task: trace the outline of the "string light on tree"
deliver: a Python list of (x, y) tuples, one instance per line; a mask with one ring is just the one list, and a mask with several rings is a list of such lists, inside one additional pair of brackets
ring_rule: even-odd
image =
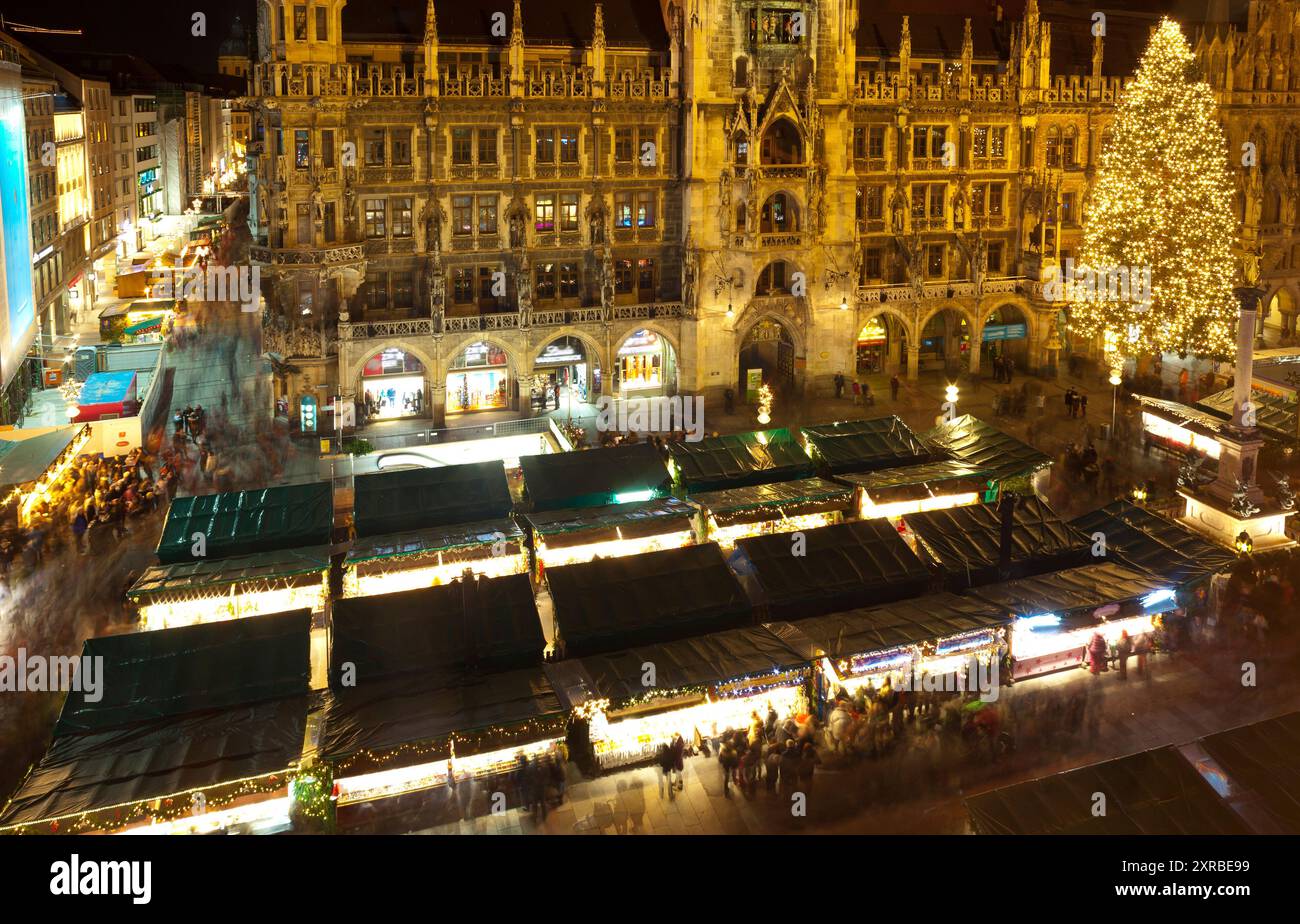
[(1215, 99), (1209, 86), (1196, 78), (1194, 55), (1178, 24), (1165, 18), (1153, 34), (1133, 80), (1124, 88), (1112, 128), (1113, 139), (1102, 155), (1079, 255), (1080, 277), (1113, 280), (1121, 267), (1135, 272), (1150, 268), (1150, 297), (1138, 297), (1132, 286), (1117, 288), (1112, 284), (1070, 287), (1070, 326), (1086, 336), (1106, 335), (1108, 353), (1127, 357), (1158, 350), (1228, 358), (1235, 348), (1236, 302), (1233, 297), (1235, 221), (1225, 136), (1215, 117)]

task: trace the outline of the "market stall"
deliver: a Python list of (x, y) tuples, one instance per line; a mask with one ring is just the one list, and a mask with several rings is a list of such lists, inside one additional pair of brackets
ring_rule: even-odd
[(695, 542), (693, 523), (696, 507), (670, 496), (649, 501), (533, 513), (525, 516), (531, 538), (535, 573), (539, 579), (544, 576), (546, 569), (591, 561), (595, 559), (625, 556), (685, 546)]
[(280, 550), (236, 557), (158, 565), (148, 568), (126, 593), (129, 600), (138, 608), (141, 630), (149, 631), (223, 620), (236, 619), (304, 608), (314, 613), (324, 613), (328, 592), (329, 547)]
[[(590, 745), (602, 770), (652, 760), (659, 746), (679, 734), (689, 746), (698, 736), (708, 740), (727, 730), (748, 728), (755, 712), (765, 719), (770, 707), (782, 718), (809, 712), (809, 682), (812, 647), (798, 629), (783, 622), (742, 628), (664, 643), (644, 645), (606, 654), (593, 655), (547, 667), (558, 689), (565, 691), (567, 704), (587, 720)], [(654, 665), (653, 683), (647, 685), (646, 665)]]
[(728, 568), (717, 545), (710, 543), (600, 560), (548, 569), (546, 579), (553, 605), (557, 648), (570, 658), (612, 650), (628, 645), (668, 641), (696, 634), (741, 626), (751, 620), (752, 606), (733, 573)]
[(301, 610), (257, 619), (92, 638), (83, 647), (82, 658), (103, 659), (97, 689), (69, 692), (48, 750), (0, 812), (0, 833), (149, 833), (278, 832), (290, 827), (290, 783), (301, 758), (309, 711), (309, 611)]
[(984, 469), (952, 459), (932, 462), (868, 472), (839, 474), (834, 479), (855, 488), (854, 509), (858, 517), (865, 519), (880, 517), (893, 519), (908, 514), (931, 510), (971, 505), (981, 502), (989, 493), (990, 481)]
[[(1167, 746), (994, 790), (966, 799), (972, 827), (977, 834), (1076, 835), (1218, 835), (1251, 833), (1250, 828), (1177, 747)], [(1105, 796), (1106, 812), (1095, 812), (1098, 793)]]
[(725, 550), (731, 549), (739, 539), (755, 536), (808, 530), (841, 522), (851, 514), (853, 490), (835, 482), (817, 477), (691, 495), (691, 502), (699, 508), (696, 529), (701, 541), (715, 541)]
[(1052, 457), (980, 420), (968, 414), (943, 422), (920, 435), (921, 439), (934, 451), (945, 457), (979, 468), (990, 479), (1001, 484), (1012, 482), (1010, 487), (1021, 490), (1040, 488), (1052, 461)]
[(954, 674), (967, 683), (972, 657), (986, 668), (998, 660), (1011, 619), (1000, 607), (972, 598), (939, 593), (865, 609), (858, 609), (800, 620), (797, 628), (817, 644), (818, 664), (830, 693), (838, 685), (851, 693), (868, 683), (879, 689), (887, 677), (894, 689), (925, 690), (930, 678), (947, 678)]
[(331, 544), (333, 529), (333, 489), (327, 481), (178, 498), (170, 505), (157, 550), (159, 561), (166, 564), (248, 555), (256, 553), (327, 545)]
[(807, 478), (813, 474), (814, 466), (805, 449), (787, 429), (773, 429), (722, 436), (707, 437), (696, 442), (674, 442), (669, 444), (670, 457), (669, 466), (675, 481), (690, 494)]
[[(1181, 455), (1191, 450), (1211, 460), (1218, 461), (1222, 446), (1217, 437), (1227, 419), (1202, 409), (1191, 407), (1172, 401), (1144, 396), (1137, 396), (1142, 406), (1141, 419), (1144, 439), (1168, 451)], [(1207, 470), (1207, 476), (1213, 473)]]
[(108, 372), (97, 372), (88, 376), (83, 384), (77, 399), (78, 411), (72, 422), (81, 423), (132, 416), (138, 412), (139, 405), (137, 397), (137, 373), (134, 369)]
[(523, 531), (512, 519), (503, 518), (359, 538), (352, 543), (343, 564), (343, 597), (351, 597), (390, 593), (447, 583), (463, 576), (466, 570), (484, 578), (528, 573), (529, 559)]
[[(34, 508), (58, 482), (78, 455), (90, 442), (93, 430), (89, 425), (60, 427), (25, 439), (0, 438), (0, 519), (12, 516), (19, 525), (26, 525)], [(11, 431), (6, 436), (16, 435)]]
[(356, 535), (363, 537), (509, 517), (512, 501), (504, 467), (498, 460), (454, 465), (386, 471), (356, 477), (355, 482), (354, 521)]
[(326, 708), (320, 753), (333, 766), (340, 807), (445, 785), (449, 780), (512, 772), (520, 754), (545, 754), (563, 735), (566, 718), (540, 667), (544, 641), (528, 576), (516, 575), (493, 579), (486, 578), (398, 593), (341, 600), (333, 608), (330, 665), (330, 701)]
[(520, 461), (525, 483), (525, 493), (533, 511), (627, 503), (663, 497), (670, 493), (671, 479), (662, 457), (656, 449), (648, 443), (641, 442), (605, 448), (522, 457)]
[(100, 342), (122, 344), (160, 342), (176, 312), (176, 300), (169, 298), (141, 299), (111, 306), (100, 312)]
[(1072, 520), (1070, 526), (1090, 538), (1099, 533), (1104, 537), (1107, 557), (1113, 557), (1164, 578), (1177, 587), (1186, 587), (1214, 574), (1228, 571), (1239, 560), (1237, 555), (1178, 522), (1121, 499), (1098, 510)]
[(1113, 647), (1125, 631), (1131, 639), (1154, 631), (1157, 619), (1178, 607), (1177, 595), (1166, 579), (1114, 562), (1105, 562), (978, 588), (969, 594), (1015, 615), (1010, 636), (1013, 678), (1020, 679), (1085, 664), (1086, 649), (1094, 634), (1099, 634)]
[(1004, 504), (980, 504), (908, 514), (903, 518), (918, 554), (940, 574), (947, 589), (954, 590), (1081, 565), (1093, 560), (1091, 540), (1068, 525), (1044, 502), (1034, 495), (1015, 497), (1010, 523), (1004, 523)]
[(824, 473), (833, 474), (868, 471), (923, 463), (945, 457), (929, 447), (897, 416), (841, 422), (802, 428), (801, 432), (809, 455)]
[(931, 574), (890, 524), (882, 520), (865, 520), (811, 529), (792, 535), (764, 535), (738, 540), (733, 561), (741, 573), (752, 573), (770, 617), (791, 620), (919, 595), (931, 584)]

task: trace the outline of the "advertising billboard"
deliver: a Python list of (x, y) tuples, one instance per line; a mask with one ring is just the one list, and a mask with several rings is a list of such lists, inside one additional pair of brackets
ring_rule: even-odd
[(35, 319), (30, 232), (30, 210), (25, 159), (25, 124), (19, 76), (16, 67), (11, 75), (5, 67), (0, 75), (0, 239), (3, 250), (3, 293), (5, 300), (6, 331), (0, 344), (0, 371), (6, 384), (21, 362), (33, 338)]

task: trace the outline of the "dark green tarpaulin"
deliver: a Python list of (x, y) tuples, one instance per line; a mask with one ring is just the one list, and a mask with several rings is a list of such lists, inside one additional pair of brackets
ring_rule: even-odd
[(839, 510), (848, 515), (852, 504), (853, 490), (833, 481), (819, 478), (809, 478), (792, 481), (738, 488), (692, 495), (690, 500), (712, 515), (720, 526), (750, 522), (761, 522), (782, 517), (792, 517)]
[(127, 596), (142, 603), (213, 596), (232, 586), (260, 585), (266, 582), (282, 582), (294, 585), (321, 580), (322, 573), (329, 568), (330, 550), (326, 545), (312, 548), (282, 550), (224, 559), (205, 560), (149, 567), (129, 590)]
[(986, 471), (986, 477), (998, 480), (1031, 474), (1051, 464), (1052, 458), (1027, 444), (970, 415), (964, 415), (940, 424), (921, 435), (922, 439), (937, 452)]
[(668, 641), (682, 637), (744, 625), (751, 619), (751, 605), (716, 544), (710, 543), (552, 568), (547, 573), (558, 637), (563, 641), (568, 658), (607, 651), (631, 645)]
[[(781, 619), (798, 619), (922, 594), (932, 580), (928, 571), (887, 520), (855, 521), (808, 530), (798, 534), (774, 534), (741, 539), (736, 549), (751, 564), (772, 616)], [(802, 554), (796, 554), (795, 537), (803, 536)]]
[(512, 501), (504, 467), (500, 461), (487, 461), (478, 463), (391, 471), (360, 476), (355, 479), (355, 528), (357, 536), (364, 537), (506, 517), (512, 510)]
[(1229, 570), (1239, 559), (1233, 552), (1215, 544), (1176, 522), (1141, 508), (1127, 501), (1121, 500), (1071, 521), (1072, 526), (1088, 538), (1099, 532), (1103, 534), (1107, 549), (1142, 569), (1150, 571), (1178, 585), (1188, 584), (1215, 573)]
[(669, 493), (671, 479), (663, 458), (655, 448), (646, 442), (606, 448), (521, 457), (521, 464), (527, 497), (536, 511), (575, 507), (597, 506), (663, 496)]
[(512, 519), (502, 518), (361, 538), (354, 541), (345, 561), (345, 567), (367, 563), (393, 563), (405, 568), (413, 560), (429, 558), (436, 559), (439, 552), (444, 553), (443, 561), (460, 560), (452, 556), (459, 551), (469, 552), (504, 541), (504, 554), (518, 553), (523, 540), (523, 532)]
[[(1244, 822), (1217, 795), (1213, 789), (1174, 747), (1164, 747), (988, 792), (966, 800), (973, 828), (980, 834), (1062, 834), (1133, 835), (1250, 834)], [(1098, 792), (1105, 796), (1105, 813), (1094, 813)]]
[(57, 735), (40, 764), (35, 766), (0, 815), (0, 825), (28, 824), (175, 795), (188, 807), (189, 792), (276, 773), (284, 773), (300, 760), (312, 696), (296, 696), (137, 722), (86, 733)]
[(1206, 737), (1199, 742), (1226, 776), (1234, 800), (1241, 798), (1243, 814), (1250, 819), (1258, 818), (1257, 833), (1300, 834), (1300, 711), (1287, 714)]
[(802, 620), (797, 625), (802, 633), (816, 643), (821, 653), (837, 659), (903, 646), (936, 641), (967, 632), (1009, 625), (1010, 617), (1003, 609), (979, 600), (947, 593), (941, 593), (893, 602), (885, 605), (830, 614)]
[(350, 663), (358, 681), (419, 670), (445, 669), (455, 666), (500, 670), (540, 663), (545, 643), (528, 575), (512, 575), (498, 578), (480, 578), (402, 592), (337, 600), (333, 603), (330, 666), (331, 686), (337, 688), (343, 666)]
[(697, 507), (670, 496), (649, 501), (552, 511), (528, 514), (526, 519), (534, 535), (542, 537), (548, 547), (556, 548), (622, 539), (631, 539), (692, 530), (692, 518), (697, 512)]
[(979, 504), (904, 515), (904, 521), (919, 537), (924, 556), (942, 572), (947, 589), (953, 590), (1085, 564), (1092, 560), (1090, 541), (1058, 517), (1045, 502), (1035, 496), (1016, 498), (1012, 528), (1010, 564), (1006, 574), (999, 573), (1002, 536), (1000, 505)]
[[(1251, 398), (1255, 406), (1257, 423), (1260, 428), (1268, 430), (1293, 442), (1300, 434), (1297, 421), (1298, 406), (1295, 400), (1258, 388), (1252, 388)], [(1234, 405), (1234, 388), (1229, 388), (1197, 401), (1198, 406), (1230, 420)]]
[(859, 473), (847, 473), (836, 475), (836, 480), (873, 492), (884, 491), (899, 488), (937, 484), (953, 481), (979, 481), (989, 478), (987, 469), (964, 462), (953, 460), (941, 460), (933, 462)]
[(310, 610), (304, 610), (146, 632), (88, 638), (83, 647), (82, 657), (103, 658), (103, 675), (99, 701), (89, 701), (86, 691), (70, 691), (55, 729), (55, 735), (98, 730), (119, 725), (306, 693), (310, 674)]
[(1115, 562), (1105, 562), (972, 589), (969, 595), (1001, 607), (1018, 616), (1026, 616), (1050, 613), (1065, 616), (1074, 611), (1091, 611), (1108, 604), (1123, 604), (1138, 600), (1153, 592), (1170, 588), (1170, 582), (1158, 576)]
[(802, 432), (814, 451), (813, 459), (831, 473), (860, 472), (929, 462), (941, 457), (923, 443), (899, 417), (890, 417), (840, 422), (803, 428)]
[(814, 466), (806, 451), (787, 429), (769, 430), (706, 438), (696, 442), (669, 443), (669, 447), (673, 462), (677, 468), (678, 481), (690, 493), (805, 478), (812, 475)]
[[(160, 562), (165, 564), (232, 557), (279, 550), (325, 545), (331, 543), (333, 526), (333, 489), (327, 481), (254, 490), (177, 498), (170, 506), (157, 551)], [(192, 555), (196, 545), (195, 534), (203, 534), (206, 555)]]
[[(435, 669), (379, 678), (331, 691), (325, 713), (320, 753), (336, 765), (338, 775), (351, 776), (383, 769), (393, 769), (445, 760), (450, 754), (452, 737), (458, 757), (563, 736), (566, 715), (541, 666), (481, 676)], [(425, 746), (394, 755), (389, 752), (409, 743)]]
[(583, 657), (579, 661), (596, 697), (609, 699), (614, 707), (645, 695), (645, 664), (653, 664), (655, 669), (655, 689), (662, 691), (674, 691), (715, 684), (783, 669), (806, 667), (814, 657), (813, 647), (797, 626), (779, 623), (747, 627), (662, 643), (643, 645), (614, 652)]

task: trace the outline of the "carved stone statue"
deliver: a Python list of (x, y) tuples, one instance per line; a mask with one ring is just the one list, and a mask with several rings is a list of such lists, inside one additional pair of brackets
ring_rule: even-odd
[(345, 220), (350, 223), (356, 222), (356, 192), (352, 182), (352, 178), (349, 174), (344, 191), (344, 208)]
[(719, 217), (722, 229), (726, 231), (730, 229), (731, 189), (732, 183), (732, 174), (730, 169), (724, 167), (720, 173), (719, 182)]
[(521, 328), (529, 326), (531, 320), (532, 302), (533, 297), (530, 265), (526, 252), (520, 258), (519, 265), (516, 276), (516, 284), (519, 320), (519, 324)]
[(441, 250), (442, 229), (447, 220), (446, 212), (437, 198), (429, 198), (421, 211), (419, 223), (423, 229), (425, 247), (431, 250)]
[(323, 221), (324, 215), (324, 198), (319, 177), (316, 177), (313, 181), (311, 196), (311, 202), (314, 216), (316, 221)]
[(511, 248), (516, 249), (526, 247), (526, 226), (528, 215), (527, 205), (517, 193), (512, 199), (507, 210), (507, 219)]
[(430, 305), (431, 317), (435, 322), (435, 330), (439, 330), (444, 312), (446, 299), (446, 277), (439, 250), (436, 246), (428, 261), (427, 274), (430, 297)]
[(606, 212), (603, 194), (597, 193), (591, 196), (586, 207), (585, 215), (589, 228), (589, 243), (593, 246), (599, 246), (604, 244), (606, 240)]
[(612, 251), (607, 243), (603, 249), (601, 269), (601, 304), (604, 315), (604, 320), (608, 321), (612, 315), (615, 293), (615, 284)]
[(908, 203), (907, 196), (900, 177), (897, 181), (890, 200), (891, 230), (893, 234), (900, 235), (904, 233)]
[(681, 292), (684, 310), (689, 316), (693, 316), (695, 308), (696, 287), (698, 276), (698, 254), (694, 246), (692, 234), (689, 230), (683, 252)]

